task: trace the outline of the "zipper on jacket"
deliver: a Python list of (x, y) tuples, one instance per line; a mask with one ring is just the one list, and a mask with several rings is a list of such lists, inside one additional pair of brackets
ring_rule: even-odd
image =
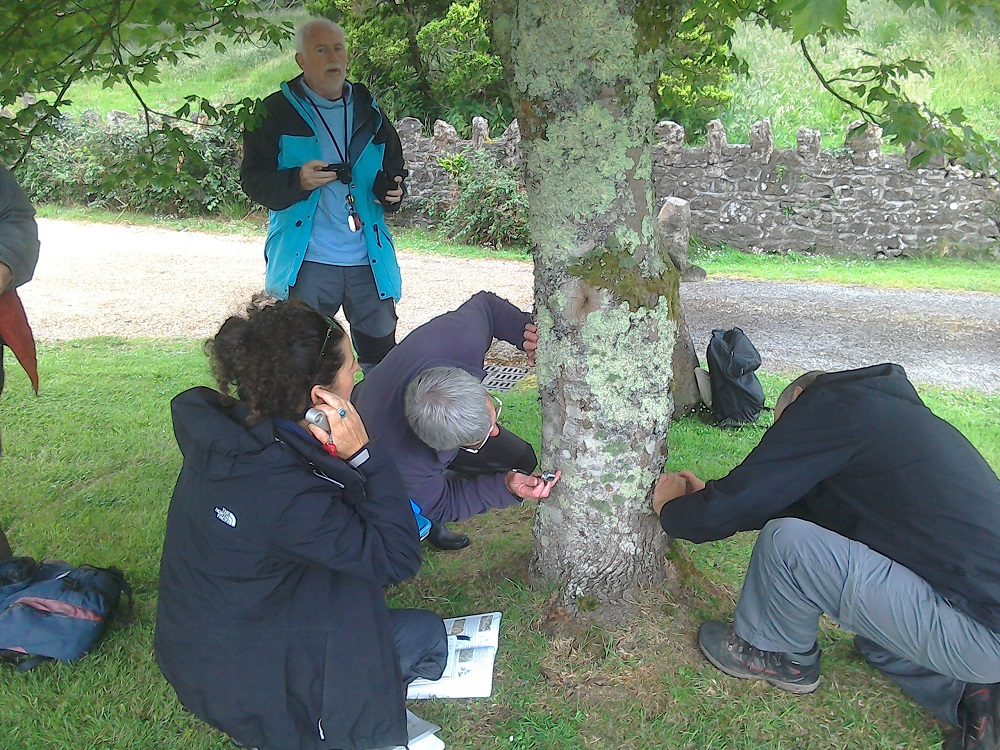
[(340, 488), (345, 489), (346, 485), (328, 476), (320, 470), (314, 467), (313, 474), (317, 477), (334, 484)]

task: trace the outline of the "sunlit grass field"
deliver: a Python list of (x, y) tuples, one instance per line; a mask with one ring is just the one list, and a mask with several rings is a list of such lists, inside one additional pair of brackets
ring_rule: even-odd
[[(913, 77), (906, 85), (907, 92), (940, 111), (963, 106), (970, 122), (989, 138), (1000, 138), (1000, 98), (997, 94), (997, 82), (1000, 78), (1000, 16), (981, 7), (975, 19), (964, 23), (955, 15), (940, 17), (928, 8), (915, 8), (906, 14), (888, 0), (875, 0), (863, 4), (851, 3), (859, 34), (830, 40), (824, 49), (813, 43), (812, 56), (829, 75), (865, 59), (858, 49), (878, 54), (885, 59), (918, 58), (930, 63), (934, 77)], [(823, 90), (789, 36), (748, 23), (737, 34), (733, 49), (750, 64), (750, 76), (733, 81), (734, 99), (720, 117), (728, 129), (730, 142), (746, 142), (750, 126), (756, 121), (770, 116), (777, 146), (793, 148), (799, 127), (820, 128), (827, 148), (842, 147), (848, 124), (857, 116)], [(162, 72), (160, 84), (138, 87), (145, 100), (156, 109), (171, 111), (182, 103), (184, 95), (196, 92), (218, 102), (236, 101), (246, 97), (263, 97), (277, 89), (279, 83), (298, 74), (291, 42), (284, 48), (231, 47), (224, 53), (216, 52), (214, 38), (194, 51), (198, 55)], [(102, 114), (112, 110), (137, 111), (138, 104), (125, 86), (106, 89), (97, 81), (72, 88), (73, 112), (90, 109)], [(278, 13), (274, 18), (294, 24), (307, 17), (303, 11)], [(378, 83), (373, 81), (373, 91), (378, 96)]]

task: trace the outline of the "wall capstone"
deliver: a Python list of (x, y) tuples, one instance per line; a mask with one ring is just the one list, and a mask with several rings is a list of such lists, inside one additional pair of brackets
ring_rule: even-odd
[(709, 122), (706, 127), (706, 146), (705, 148), (708, 164), (718, 164), (722, 159), (723, 152), (728, 144), (726, 133), (724, 127), (720, 121), (716, 119)]
[(861, 120), (855, 120), (848, 127), (848, 131), (845, 141), (845, 145), (852, 153), (852, 162), (857, 166), (872, 166), (882, 161), (882, 142), (883, 128), (870, 122), (865, 127), (865, 122)]
[(457, 131), (451, 124), (439, 119), (435, 121), (433, 127), (434, 139), (440, 146), (448, 148), (457, 145), (460, 140)]
[(477, 116), (472, 119), (472, 137), (471, 139), (473, 148), (482, 148), (489, 138), (489, 128), (487, 120), (483, 117)]
[(774, 151), (774, 144), (771, 126), (770, 118), (765, 118), (764, 120), (754, 123), (749, 132), (750, 150), (751, 155), (763, 164), (767, 164), (770, 161)]
[(812, 164), (816, 162), (821, 152), (821, 133), (818, 129), (804, 128), (800, 128), (797, 133), (797, 151), (804, 162), (808, 164)]
[(419, 119), (412, 117), (406, 117), (400, 120), (396, 128), (397, 132), (401, 139), (405, 137), (416, 138), (422, 137), (423, 131), (423, 125)]

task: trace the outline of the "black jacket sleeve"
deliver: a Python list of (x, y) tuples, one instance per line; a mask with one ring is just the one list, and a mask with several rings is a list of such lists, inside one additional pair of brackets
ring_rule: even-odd
[(279, 211), (307, 198), (311, 193), (302, 189), (299, 178), (300, 168), (278, 169), (278, 157), (280, 138), (292, 126), (297, 131), (304, 129), (308, 134), (308, 127), (287, 101), (282, 93), (278, 92), (268, 97), (263, 103), (265, 110), (264, 118), (256, 128), (245, 130), (243, 136), (244, 155), (240, 170), (241, 187), (249, 198), (271, 210)]
[(385, 197), (387, 190), (392, 189), (396, 186), (395, 177), (402, 176), (403, 198), (408, 194), (405, 180), (408, 175), (405, 164), (401, 143), (397, 131), (383, 112), (382, 121), (376, 136), (376, 140), (384, 143), (382, 169), (376, 175), (373, 185), (373, 192), (382, 205), (384, 213), (393, 213), (401, 206), (402, 202), (394, 203), (386, 202)]
[(278, 516), (271, 540), (281, 557), (370, 580), (379, 585), (387, 585), (412, 577), (420, 567), (422, 556), (416, 521), (397, 470), (376, 445), (369, 445), (370, 457), (363, 466), (362, 472), (366, 478), (362, 494), (352, 494), (348, 487), (337, 497), (331, 497), (331, 485), (318, 484), (314, 489), (299, 494)]
[(661, 527), (671, 536), (701, 542), (726, 538), (739, 531), (760, 529), (772, 518), (795, 513), (789, 510), (818, 485), (849, 464), (862, 442), (858, 433), (859, 427), (831, 404), (825, 394), (813, 394), (807, 391), (796, 402), (789, 406), (742, 463), (720, 480), (707, 482), (705, 490), (683, 496), (667, 503), (660, 512)]

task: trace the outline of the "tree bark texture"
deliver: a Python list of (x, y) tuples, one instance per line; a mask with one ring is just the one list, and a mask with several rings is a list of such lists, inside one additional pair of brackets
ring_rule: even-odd
[(571, 612), (588, 611), (606, 617), (620, 616), (640, 590), (663, 579), (666, 538), (650, 508), (649, 492), (663, 464), (665, 435), (672, 411), (672, 364), (680, 314), (677, 272), (658, 245), (651, 180), (651, 144), (655, 114), (650, 92), (657, 75), (652, 54), (637, 53), (636, 23), (625, 4), (596, 0), (521, 0), (507, 3), (498, 18), (500, 47), (509, 57), (522, 140), (535, 268), (535, 312), (541, 341), (537, 369), (543, 416), (543, 468), (560, 468), (564, 473), (551, 498), (540, 504), (535, 523), (534, 574), (559, 585), (563, 606)]

